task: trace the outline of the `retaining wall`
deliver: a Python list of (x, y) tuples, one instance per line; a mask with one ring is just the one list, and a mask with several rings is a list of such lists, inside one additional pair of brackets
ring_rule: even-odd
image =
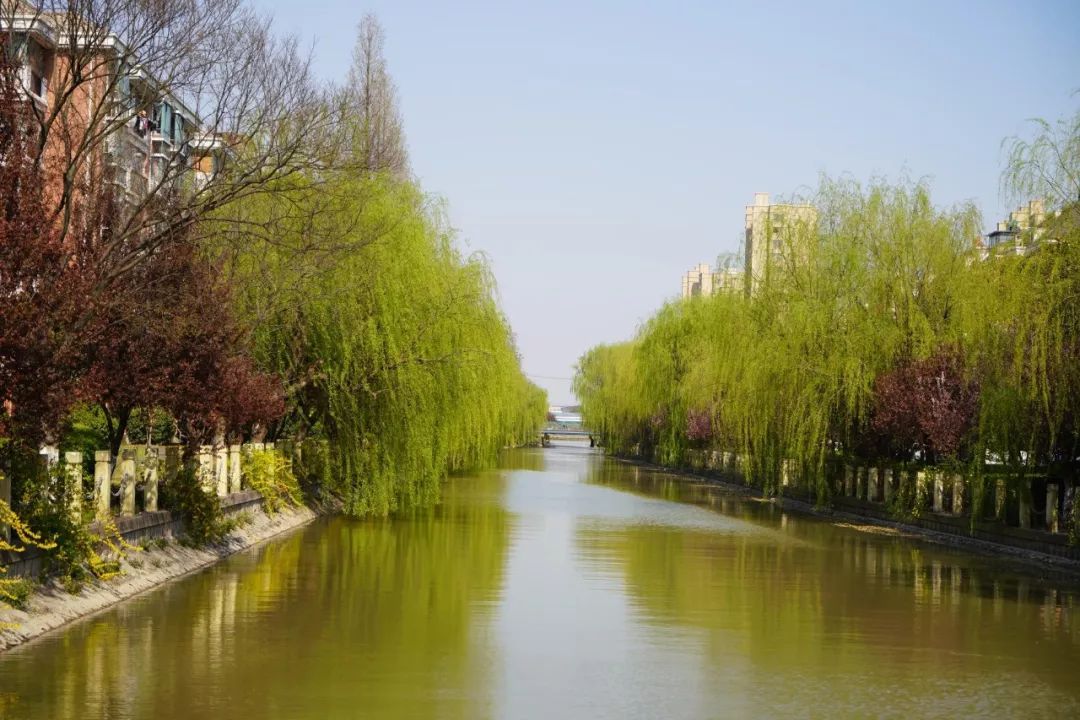
[[(130, 516), (122, 516), (113, 518), (121, 535), (129, 543), (136, 545), (145, 540), (162, 538), (171, 540), (182, 536), (184, 532), (183, 523), (178, 514), (171, 511), (164, 510), (153, 512), (143, 512)], [(7, 566), (7, 576), (38, 577), (44, 571), (45, 551), (32, 547), (21, 553), (0, 552), (0, 566)], [(252, 510), (261, 510), (263, 499), (255, 490), (246, 490), (222, 497), (221, 502), (224, 513), (229, 515)], [(99, 530), (96, 522), (90, 525), (91, 533)]]

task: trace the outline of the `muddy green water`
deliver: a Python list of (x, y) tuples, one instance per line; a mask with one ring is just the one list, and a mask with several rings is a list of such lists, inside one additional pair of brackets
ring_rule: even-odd
[(801, 517), (695, 482), (608, 460), (580, 446), (508, 452), (499, 469), (450, 481), (440, 507), (385, 521), (324, 520), (0, 657), (0, 717), (34, 719), (441, 718), (1036, 717), (1080, 717), (1080, 598), (1075, 585), (992, 563), (986, 557)]

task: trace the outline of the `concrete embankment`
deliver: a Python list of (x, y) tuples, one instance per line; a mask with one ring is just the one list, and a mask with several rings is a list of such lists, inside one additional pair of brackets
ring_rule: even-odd
[(244, 498), (231, 504), (230, 511), (244, 514), (244, 523), (222, 543), (211, 547), (193, 548), (183, 546), (172, 537), (177, 521), (166, 517), (155, 523), (141, 522), (136, 529), (120, 529), (128, 542), (137, 545), (142, 542), (146, 548), (129, 554), (121, 563), (123, 574), (106, 581), (91, 580), (76, 594), (71, 594), (56, 580), (48, 581), (36, 589), (21, 610), (0, 606), (0, 652), (11, 648), (60, 627), (108, 608), (120, 602), (203, 568), (228, 556), (307, 523), (316, 517), (316, 513), (308, 508), (287, 508), (271, 516), (264, 512), (259, 501)]

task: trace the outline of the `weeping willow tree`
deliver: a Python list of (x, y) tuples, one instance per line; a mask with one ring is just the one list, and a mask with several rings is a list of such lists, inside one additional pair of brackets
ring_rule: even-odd
[(656, 456), (664, 462), (678, 462), (686, 448), (703, 441), (742, 453), (748, 479), (774, 491), (778, 487), (782, 462), (790, 461), (826, 495), (825, 468), (830, 455), (855, 451), (868, 431), (876, 377), (903, 359), (926, 357), (945, 341), (958, 298), (955, 276), (964, 270), (979, 217), (969, 205), (942, 211), (932, 205), (926, 185), (876, 182), (865, 188), (851, 180), (823, 180), (815, 196), (807, 199), (817, 214), (775, 230), (776, 268), (751, 297), (731, 293), (670, 303), (642, 327), (632, 343), (594, 350), (581, 359), (576, 386), (589, 424), (618, 439), (611, 446), (624, 447), (638, 439), (656, 441)]
[[(1020, 232), (1019, 245), (1025, 250), (975, 265), (964, 277), (967, 302), (956, 325), (971, 351), (982, 385), (978, 432), (979, 445), (1002, 460), (1010, 470), (1012, 489), (1026, 493), (1025, 475), (1039, 470), (1080, 486), (1080, 290), (1080, 111), (1069, 118), (1053, 123), (1036, 119), (1033, 138), (1010, 137), (1003, 143), (1009, 160), (1001, 181), (1004, 198), (1016, 202), (1038, 197), (1046, 208), (1045, 218)], [(1074, 542), (1080, 541), (1080, 502), (1072, 501), (1071, 535)], [(975, 487), (985, 496), (985, 481)]]
[[(446, 226), (414, 185), (385, 176), (349, 173), (337, 177), (318, 199), (295, 194), (290, 210), (307, 201), (320, 207), (321, 218), (290, 233), (289, 222), (281, 223), (273, 241), (233, 254), (232, 267), (245, 314), (253, 328), (255, 354), (262, 365), (290, 379), (290, 414), (278, 432), (324, 435), (328, 439), (340, 493), (348, 512), (384, 514), (400, 507), (430, 503), (437, 498), (438, 481), (449, 471), (486, 464), (502, 446), (521, 444), (534, 436), (545, 416), (545, 395), (523, 376), (509, 326), (497, 304), (493, 279), (482, 256), (462, 256)], [(244, 212), (270, 215), (278, 211), (277, 203), (250, 203)], [(323, 232), (328, 247), (312, 252), (310, 233)], [(323, 199), (330, 191), (342, 206), (327, 211)]]
[(778, 492), (783, 463), (791, 463), (824, 502), (830, 494), (829, 470), (845, 457), (872, 462), (942, 463), (970, 476), (975, 514), (985, 511), (988, 483), (982, 471), (987, 459), (1010, 472), (1013, 490), (1025, 487), (1024, 473), (1046, 472), (1075, 486), (1080, 463), (1080, 145), (1080, 113), (1072, 121), (1040, 125), (1034, 140), (1011, 140), (1006, 185), (1016, 197), (1043, 197), (1047, 215), (1022, 233), (1019, 252), (986, 252), (980, 245), (980, 218), (972, 205), (936, 208), (925, 183), (860, 183), (824, 178), (814, 196), (798, 199), (816, 212), (770, 230), (771, 266), (752, 294), (729, 293), (668, 303), (627, 343), (594, 348), (580, 360), (575, 383), (586, 420), (616, 453), (636, 447), (662, 463), (679, 463), (693, 446), (729, 449), (743, 456), (747, 481)]
[[(370, 102), (392, 103), (392, 95), (349, 86), (334, 99), (340, 137), (331, 140), (325, 166), (313, 177), (283, 179), (267, 194), (249, 197), (229, 207), (220, 227), (244, 229), (241, 237), (220, 236), (217, 251), (228, 266), (244, 318), (252, 329), (255, 356), (264, 368), (279, 373), (288, 383), (289, 415), (271, 433), (327, 438), (336, 488), (348, 513), (381, 515), (400, 508), (428, 504), (436, 500), (440, 480), (449, 472), (490, 462), (499, 449), (532, 439), (545, 419), (546, 395), (524, 377), (510, 328), (498, 305), (494, 281), (484, 256), (462, 254), (438, 204), (427, 197), (396, 163), (372, 162), (371, 147), (401, 143), (398, 124), (372, 125)], [(372, 75), (387, 83), (378, 43), (368, 48), (362, 31), (358, 62), (381, 71), (351, 73), (354, 84)], [(371, 136), (388, 128), (394, 133), (384, 142)], [(396, 108), (382, 108), (381, 114), (396, 117)]]

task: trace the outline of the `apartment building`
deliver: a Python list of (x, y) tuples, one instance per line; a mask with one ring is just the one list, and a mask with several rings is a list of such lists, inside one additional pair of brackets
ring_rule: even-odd
[(72, 21), (68, 15), (41, 13), (28, 3), (5, 4), (0, 17), (0, 37), (3, 50), (21, 69), (20, 84), (41, 118), (54, 117), (44, 151), (45, 167), (53, 169), (56, 183), (62, 170), (73, 164), (86, 187), (94, 188), (105, 182), (114, 188), (121, 207), (137, 207), (148, 195), (168, 186), (178, 185), (192, 161), (193, 139), (199, 138), (199, 122), (195, 112), (135, 64), (120, 39), (104, 32), (88, 33), (79, 28), (68, 28)]
[(179, 170), (191, 166), (191, 141), (198, 136), (199, 128), (195, 113), (176, 98), (159, 90), (152, 79), (133, 72), (119, 78), (116, 112), (131, 118), (107, 138), (105, 146), (105, 160), (109, 175), (108, 180), (129, 203), (136, 203), (164, 185), (175, 184), (181, 176)]
[(753, 204), (745, 207), (745, 241), (744, 280), (746, 293), (752, 294), (788, 264), (799, 262), (806, 252), (803, 242), (817, 220), (817, 211), (813, 206), (805, 204), (771, 203), (769, 193), (759, 192), (754, 195)]
[(734, 268), (718, 268), (714, 270), (706, 263), (700, 263), (683, 275), (681, 292), (683, 298), (702, 296), (707, 296), (726, 291), (738, 291), (742, 289), (743, 283), (742, 273)]
[(981, 249), (981, 254), (984, 259), (992, 254), (1013, 254), (1024, 255), (1030, 252), (1044, 239), (1045, 223), (1048, 217), (1043, 199), (1033, 199), (1010, 213), (1007, 219), (997, 223), (995, 230), (989, 233)]

